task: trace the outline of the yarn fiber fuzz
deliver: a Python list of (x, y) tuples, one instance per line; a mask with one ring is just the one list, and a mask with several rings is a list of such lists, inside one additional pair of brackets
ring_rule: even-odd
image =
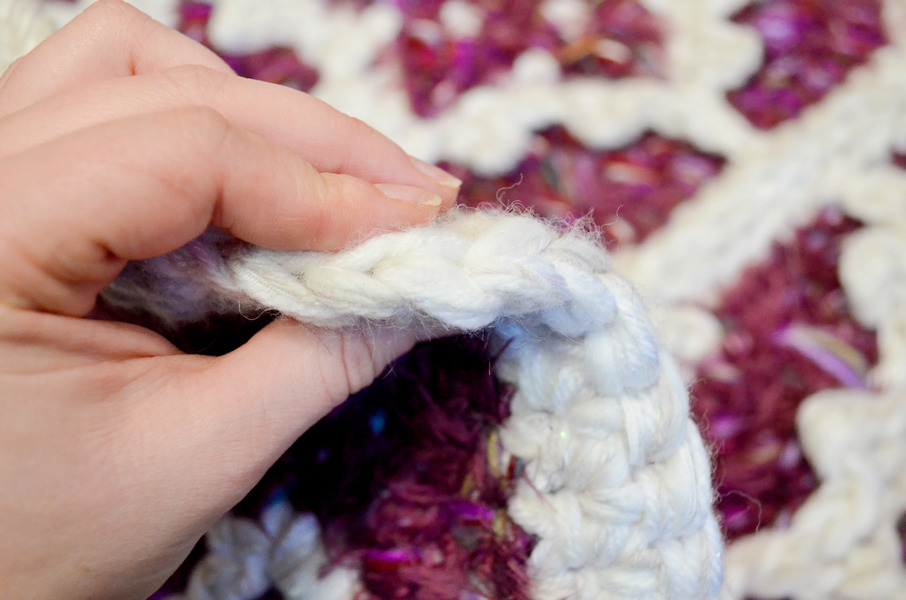
[[(414, 327), (433, 332), (490, 331), (497, 378), (515, 387), (510, 417), (499, 432), (505, 454), (524, 461), (525, 471), (507, 505), (510, 517), (537, 540), (528, 563), (532, 595), (539, 600), (620, 598), (699, 599), (715, 597), (721, 584), (721, 539), (711, 507), (710, 463), (696, 426), (689, 419), (688, 395), (674, 363), (659, 347), (642, 304), (630, 285), (613, 272), (607, 254), (593, 233), (579, 225), (570, 228), (523, 214), (455, 209), (435, 223), (403, 231), (384, 233), (338, 253), (279, 252), (228, 243), (219, 234), (208, 234), (170, 255), (131, 265), (103, 295), (108, 303), (134, 311), (147, 311), (171, 325), (209, 317), (211, 312), (273, 310), (313, 326), (333, 328), (364, 327), (374, 324)], [(325, 560), (309, 539), (294, 559), (309, 558), (319, 566), (298, 566), (275, 585), (296, 590), (290, 597), (316, 597), (299, 592), (298, 572), (315, 573)], [(287, 539), (262, 537), (253, 553), (265, 564), (295, 550), (273, 548)], [(348, 579), (337, 599), (357, 588), (352, 572)], [(196, 576), (218, 578), (216, 569), (196, 569)], [(326, 584), (316, 578), (305, 584), (320, 590)]]

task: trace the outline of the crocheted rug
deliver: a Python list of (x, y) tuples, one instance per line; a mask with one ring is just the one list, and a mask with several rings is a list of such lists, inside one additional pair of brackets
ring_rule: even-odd
[[(464, 179), (461, 202), (473, 206), (517, 205), (569, 221), (589, 214), (605, 236), (616, 270), (638, 288), (656, 322), (661, 342), (677, 360), (691, 395), (693, 416), (712, 452), (716, 507), (726, 542), (723, 598), (877, 599), (902, 597), (906, 577), (906, 171), (906, 3), (901, 0), (600, 0), (215, 0), (211, 3), (165, 0), (133, 3), (219, 52), (241, 74), (307, 90), (386, 133), (413, 155), (440, 164)], [(521, 474), (518, 460), (498, 469), (496, 426), (507, 420), (509, 388), (489, 374), (496, 356), (480, 336), (424, 344), (400, 361), (389, 376), (349, 401), (299, 441), (252, 494), (212, 531), (157, 597), (216, 598), (531, 598), (527, 559), (536, 542), (502, 510)], [(239, 547), (274, 544), (275, 531), (325, 556), (293, 580), (322, 583), (302, 596), (274, 583), (281, 576), (230, 556)], [(22, 40), (0, 39), (0, 69), (16, 47), (35, 42), (86, 4), (46, 4)], [(187, 330), (180, 341), (222, 351), (246, 333)], [(0, 18), (25, 20), (25, 1), (3, 0)], [(353, 568), (363, 587), (350, 590), (342, 573)], [(429, 539), (443, 560), (415, 552)], [(217, 589), (205, 574), (232, 569)], [(635, 597), (601, 589), (599, 598)]]

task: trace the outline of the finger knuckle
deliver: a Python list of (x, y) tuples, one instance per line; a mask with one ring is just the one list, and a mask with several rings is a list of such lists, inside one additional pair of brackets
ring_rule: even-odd
[(203, 177), (199, 179), (198, 173), (216, 173), (217, 169), (212, 170), (211, 165), (221, 164), (223, 151), (231, 134), (232, 126), (226, 118), (211, 107), (192, 105), (170, 109), (161, 115), (160, 129), (166, 132), (165, 136), (175, 152), (182, 167), (187, 175), (181, 178), (174, 173), (170, 173), (171, 183), (191, 194), (198, 194), (199, 181), (211, 182)]
[(333, 402), (339, 402), (350, 395), (362, 389), (374, 379), (375, 371), (373, 358), (374, 350), (373, 343), (366, 332), (335, 333), (329, 337), (323, 338), (322, 342), (328, 351), (323, 357), (332, 357), (318, 364), (320, 379), (319, 394)]
[(346, 384), (347, 394), (355, 393), (367, 385), (376, 376), (374, 359), (375, 351), (374, 338), (365, 331), (353, 335), (342, 346), (342, 360), (346, 377)]
[(230, 133), (232, 126), (224, 116), (213, 108), (202, 105), (187, 105), (174, 108), (165, 113), (165, 118), (170, 122), (167, 123), (179, 141), (186, 145), (194, 152), (200, 152), (205, 154), (219, 150)]
[[(375, 130), (369, 125), (360, 119), (353, 117), (344, 115), (343, 117), (346, 122), (346, 139), (353, 139), (363, 142), (374, 136)], [(348, 172), (351, 168), (352, 163), (355, 162), (356, 151), (351, 147), (343, 152), (339, 158), (339, 164), (337, 168), (337, 172)]]
[(349, 126), (352, 132), (361, 134), (363, 136), (369, 136), (374, 134), (374, 129), (369, 125), (365, 122), (359, 118), (350, 116), (349, 119)]
[(23, 62), (26, 57), (27, 56), (23, 56), (13, 61), (2, 74), (0, 77), (0, 91), (7, 85), (9, 81), (15, 78), (14, 74), (15, 72)]
[(310, 208), (305, 213), (303, 226), (313, 240), (324, 242), (334, 237), (334, 232), (337, 228), (337, 221), (339, 217), (334, 196), (334, 187), (328, 183), (324, 176), (313, 169), (293, 169), (286, 171), (292, 174), (294, 186), (294, 196)]
[(137, 18), (146, 16), (124, 0), (98, 0), (89, 6), (84, 12), (86, 18), (98, 19), (107, 25), (112, 25), (121, 23), (124, 21), (133, 21)]
[(218, 98), (231, 75), (202, 65), (193, 64), (184, 64), (159, 71), (162, 86), (178, 101), (212, 105)]

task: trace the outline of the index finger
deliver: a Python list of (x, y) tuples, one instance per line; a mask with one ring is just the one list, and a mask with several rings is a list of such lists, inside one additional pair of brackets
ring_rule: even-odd
[(346, 175), (322, 174), (293, 153), (236, 126), (208, 107), (186, 107), (129, 118), (84, 129), (0, 161), (0, 281), (0, 303), (81, 317), (92, 309), (98, 293), (116, 276), (128, 260), (148, 258), (174, 250), (215, 224), (241, 239), (270, 248), (335, 250), (373, 231), (418, 224), (438, 215), (442, 198), (421, 188), (392, 184), (374, 184)]
[(258, 134), (272, 142), (295, 152), (322, 172), (344, 173), (375, 182), (400, 184), (420, 187), (439, 193), (446, 209), (454, 203), (460, 181), (435, 167), (409, 157), (399, 146), (360, 120), (348, 116), (310, 95), (280, 85), (247, 79), (194, 65), (184, 65), (144, 75), (106, 79), (61, 93), (0, 119), (0, 156), (18, 152), (80, 129), (134, 115), (188, 106), (206, 106), (212, 108), (239, 127)]

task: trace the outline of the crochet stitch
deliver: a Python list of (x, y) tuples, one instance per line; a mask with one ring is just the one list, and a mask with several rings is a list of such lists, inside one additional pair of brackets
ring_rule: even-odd
[[(528, 564), (537, 600), (571, 598), (590, 600), (609, 592), (613, 597), (697, 599), (715, 597), (720, 585), (720, 535), (711, 508), (710, 465), (697, 429), (689, 419), (688, 394), (672, 360), (660, 350), (642, 304), (629, 284), (614, 274), (603, 247), (582, 227), (565, 228), (524, 215), (457, 209), (431, 225), (380, 235), (337, 254), (279, 252), (245, 247), (221, 251), (225, 241), (214, 233), (172, 254), (132, 265), (104, 294), (109, 304), (148, 311), (168, 322), (201, 319), (214, 308), (254, 304), (255, 310), (272, 309), (311, 325), (336, 328), (366, 326), (368, 322), (421, 327), (433, 331), (471, 331), (490, 327), (492, 346), (498, 348), (497, 377), (515, 387), (510, 418), (499, 433), (505, 452), (525, 462), (525, 480), (519, 482), (508, 506), (516, 524), (538, 538)], [(273, 544), (286, 542), (278, 536), (267, 541), (241, 542), (240, 546), (262, 547), (255, 555), (266, 563), (274, 555)], [(213, 304), (197, 301), (213, 291), (218, 297)]]

